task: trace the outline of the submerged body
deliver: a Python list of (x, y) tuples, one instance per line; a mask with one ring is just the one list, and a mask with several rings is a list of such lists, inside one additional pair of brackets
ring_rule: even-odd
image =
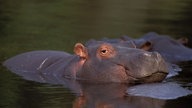
[(153, 82), (157, 82), (161, 81), (165, 78), (168, 73), (167, 65), (161, 55), (155, 52), (149, 52), (142, 50), (134, 48), (130, 48), (104, 42), (96, 42), (93, 44), (87, 45), (86, 47), (80, 43), (77, 43), (74, 48), (75, 55), (64, 52), (56, 51), (33, 51), (18, 55), (5, 61), (4, 64), (8, 69), (22, 76), (28, 75), (29, 78), (30, 74), (36, 75), (38, 80), (44, 79), (45, 80), (51, 80), (53, 76), (60, 78), (66, 78), (88, 82), (97, 83), (106, 83), (113, 82), (128, 83), (137, 82), (142, 83)]

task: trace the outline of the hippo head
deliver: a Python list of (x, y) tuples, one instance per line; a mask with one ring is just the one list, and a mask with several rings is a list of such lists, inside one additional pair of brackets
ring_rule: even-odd
[(90, 44), (85, 47), (85, 46), (80, 43), (77, 43), (74, 48), (74, 52), (81, 58), (80, 62), (82, 66), (76, 74), (77, 79), (82, 80), (88, 82), (107, 82), (105, 83), (112, 82), (132, 83), (139, 82), (137, 83), (156, 82), (161, 81), (165, 78), (168, 73), (168, 70), (166, 64), (160, 54), (155, 52), (148, 52), (140, 49), (125, 47), (118, 44), (115, 44), (103, 42), (97, 42), (99, 43), (94, 42), (94, 44)]
[(168, 36), (164, 35), (160, 35), (156, 33), (151, 32), (143, 36), (140, 40), (142, 40), (149, 41), (151, 44), (150, 49), (149, 47), (148, 51), (156, 51), (162, 55), (166, 61), (173, 63), (175, 63), (183, 61), (187, 61), (192, 60), (192, 50), (189, 48), (184, 46), (183, 43), (184, 45), (187, 41), (186, 39), (180, 40), (176, 40)]

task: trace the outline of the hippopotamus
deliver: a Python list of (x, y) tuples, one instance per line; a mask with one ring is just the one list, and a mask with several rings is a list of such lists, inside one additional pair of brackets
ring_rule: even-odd
[[(118, 39), (110, 39), (106, 38), (102, 39), (102, 41), (110, 43), (115, 43), (121, 45), (123, 44), (121, 43), (130, 43), (131, 42), (135, 48), (141, 49), (152, 52), (156, 51), (156, 52), (160, 53), (167, 62), (172, 63), (176, 63), (185, 61), (189, 61), (192, 60), (192, 49), (189, 48), (184, 45), (188, 44), (188, 41), (190, 41), (186, 38), (181, 38), (177, 40), (165, 35), (160, 35), (154, 32), (150, 32), (146, 34), (137, 39), (132, 38), (128, 36), (123, 36)], [(131, 47), (129, 46), (131, 45), (127, 44), (127, 47)], [(125, 44), (124, 46), (126, 46)]]
[(156, 52), (150, 52), (135, 48), (127, 47), (111, 43), (103, 42), (94, 42), (94, 44), (86, 45), (86, 46), (81, 43), (76, 43), (74, 47), (74, 54), (66, 53), (68, 52), (58, 51), (46, 50), (34, 51), (23, 53), (9, 59), (4, 62), (3, 65), (13, 72), (25, 77), (27, 74), (29, 80), (31, 75), (36, 75), (37, 79), (35, 80), (51, 80), (55, 78), (58, 79), (63, 78), (80, 81), (92, 83), (142, 83), (159, 82), (165, 79), (165, 78), (168, 73), (168, 69), (166, 63), (160, 54)]
[(156, 33), (152, 32), (147, 34), (142, 37), (141, 38), (141, 39), (146, 40), (146, 41), (151, 43), (151, 48), (147, 51), (156, 51), (160, 53), (164, 58), (165, 60), (169, 62), (174, 63), (185, 61), (189, 61), (192, 60), (192, 49), (189, 48), (185, 46), (180, 42), (177, 40), (165, 35), (159, 35)]

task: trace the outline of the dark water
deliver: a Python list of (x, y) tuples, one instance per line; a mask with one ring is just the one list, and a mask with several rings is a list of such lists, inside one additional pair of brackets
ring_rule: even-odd
[[(63, 50), (68, 52), (72, 52), (73, 46), (76, 42), (84, 42), (91, 38), (99, 39), (103, 37), (107, 37), (116, 38), (123, 35), (127, 35), (135, 37), (138, 37), (148, 32), (153, 31), (162, 34), (166, 34), (176, 38), (184, 36), (192, 36), (192, 0), (147, 0), (143, 1), (139, 0), (99, 0), (95, 1), (87, 0), (0, 0), (0, 60), (1, 64), (5, 60), (17, 54), (33, 50), (49, 49), (52, 50)], [(63, 87), (63, 85), (45, 84), (26, 80), (12, 73), (2, 66), (0, 66), (0, 107), (15, 108), (72, 108), (70, 107), (79, 108), (88, 107), (92, 108), (96, 107), (101, 108), (123, 107), (124, 108), (128, 107), (175, 108), (191, 108), (192, 104), (192, 96), (187, 96), (172, 100), (164, 100), (133, 96), (123, 97), (124, 85), (113, 85), (106, 88), (106, 85), (89, 86), (84, 84), (83, 89), (87, 93), (85, 97), (76, 95), (67, 88)], [(183, 70), (179, 75), (169, 80), (172, 80), (178, 82), (187, 88), (192, 89), (192, 62), (180, 63), (180, 65)]]

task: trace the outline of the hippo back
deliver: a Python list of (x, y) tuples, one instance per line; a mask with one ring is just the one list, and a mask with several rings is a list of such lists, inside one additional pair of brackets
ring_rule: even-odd
[[(44, 50), (40, 51), (33, 51), (20, 54), (9, 59), (4, 62), (3, 65), (5, 66), (11, 71), (22, 76), (26, 79), (31, 80), (29, 79), (34, 80), (40, 82), (44, 82), (45, 80), (46, 79), (42, 79), (42, 75), (43, 77), (46, 76), (41, 74), (45, 73), (48, 74), (48, 72), (52, 74), (56, 71), (59, 71), (57, 70), (56, 70), (55, 66), (62, 68), (64, 68), (65, 67), (67, 62), (72, 55), (69, 54), (61, 51), (53, 51), (47, 50)], [(48, 75), (49, 77), (51, 76), (49, 75)], [(48, 79), (50, 78), (45, 78)]]

